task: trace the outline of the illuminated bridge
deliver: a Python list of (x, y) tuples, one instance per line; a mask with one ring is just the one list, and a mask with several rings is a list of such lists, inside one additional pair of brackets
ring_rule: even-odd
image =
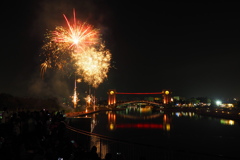
[(152, 102), (154, 101), (140, 100), (134, 100), (133, 101), (129, 101), (117, 103), (116, 102), (116, 106), (122, 106), (127, 104), (138, 103), (145, 103), (147, 105), (151, 105), (149, 104), (158, 106), (162, 105), (162, 103)]
[(159, 105), (161, 104), (165, 105), (170, 103), (172, 101), (171, 92), (168, 90), (163, 90), (160, 92), (143, 93), (130, 93), (122, 92), (118, 92), (114, 89), (110, 89), (108, 92), (108, 105), (112, 107), (116, 107), (117, 106), (121, 104), (118, 104), (117, 101), (117, 96), (115, 95), (120, 94), (130, 94), (141, 95), (139, 94), (144, 95), (151, 95), (155, 94), (156, 95), (161, 94), (162, 96), (162, 102), (159, 103), (155, 102), (140, 100), (125, 102), (124, 101), (121, 105), (126, 104), (137, 102), (144, 103), (150, 103), (155, 105)]

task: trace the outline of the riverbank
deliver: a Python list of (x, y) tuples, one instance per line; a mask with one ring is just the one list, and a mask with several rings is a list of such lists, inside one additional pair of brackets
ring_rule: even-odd
[[(157, 110), (161, 110), (165, 112), (195, 112), (200, 115), (205, 116), (209, 116), (218, 118), (222, 118), (227, 119), (236, 120), (240, 121), (240, 109), (232, 108), (210, 108), (206, 107), (202, 108), (192, 107), (173, 107), (169, 108), (162, 108)], [(108, 110), (110, 111), (125, 110), (123, 107), (123, 109), (119, 108), (114, 108), (100, 107), (102, 108), (97, 108), (94, 110), (92, 109), (83, 111), (75, 112), (71, 112), (65, 113), (65, 116), (70, 118), (71, 117), (81, 116), (98, 112), (102, 111), (106, 111)]]
[(194, 112), (200, 115), (204, 116), (208, 116), (212, 117), (221, 118), (227, 119), (236, 120), (240, 121), (240, 109), (234, 108), (218, 108), (202, 107), (196, 108), (198, 107), (174, 107), (170, 108), (166, 108), (162, 109), (163, 111), (168, 112), (168, 111), (173, 112)]
[(199, 115), (206, 116), (214, 117), (219, 118), (228, 119), (240, 121), (240, 112), (239, 110), (227, 109), (213, 109), (209, 110), (200, 110), (196, 111)]

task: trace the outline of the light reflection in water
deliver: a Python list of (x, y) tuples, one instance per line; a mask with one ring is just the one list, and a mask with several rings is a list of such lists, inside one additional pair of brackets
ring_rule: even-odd
[(220, 123), (224, 125), (234, 125), (235, 123), (235, 121), (234, 120), (220, 119)]
[[(178, 117), (184, 116), (191, 117), (195, 116), (195, 113), (193, 112), (175, 112), (175, 115)], [(173, 113), (174, 115), (174, 112)]]
[[(126, 112), (122, 112), (108, 111), (106, 112), (107, 118), (107, 129), (112, 132), (114, 132), (117, 128), (122, 129), (133, 128), (138, 130), (139, 129), (155, 129), (162, 130), (166, 133), (170, 134), (172, 129), (174, 132), (174, 126), (172, 126), (172, 121), (174, 117), (178, 118), (179, 117), (189, 117), (192, 119), (200, 118), (201, 116), (193, 112), (177, 112), (165, 113), (164, 111), (160, 110), (159, 109), (158, 113), (148, 110), (150, 109), (146, 109), (130, 108), (132, 109), (127, 109)], [(103, 159), (104, 155), (112, 148), (107, 148), (110, 146), (104, 142), (101, 143), (99, 139), (93, 136), (92, 135), (91, 141), (91, 145), (94, 145), (101, 150), (99, 150)], [(224, 125), (236, 125), (235, 121), (231, 120), (224, 119), (220, 119), (220, 123)], [(125, 118), (127, 123), (117, 121), (117, 117)], [(153, 119), (159, 119), (160, 121), (156, 123), (148, 122), (150, 121), (147, 121)], [(211, 142), (215, 140), (213, 136)], [(91, 121), (96, 124), (95, 120)], [(189, 141), (185, 143), (191, 143), (191, 141)], [(132, 124), (131, 123), (132, 121), (136, 122)], [(190, 135), (189, 139), (193, 138)], [(95, 119), (95, 116), (91, 117)], [(92, 125), (93, 128), (96, 125)], [(144, 123), (145, 121), (146, 119), (146, 123)], [(92, 127), (91, 132), (93, 129)], [(176, 126), (175, 129), (176, 131)], [(202, 141), (198, 142), (199, 143)]]
[(115, 130), (116, 126), (116, 114), (115, 113), (110, 111), (111, 112), (107, 112), (108, 118), (108, 126), (109, 130)]
[[(171, 118), (166, 114), (163, 115), (162, 112), (157, 114), (143, 115), (130, 115), (130, 111), (128, 108), (126, 111), (127, 114), (121, 114), (117, 115), (128, 119), (152, 119), (160, 117), (163, 117), (163, 122), (162, 124), (148, 123), (144, 123), (126, 124), (116, 124), (116, 113), (114, 112), (107, 112), (108, 118), (108, 129), (112, 131), (116, 129), (117, 128), (149, 128), (154, 129), (154, 128), (158, 129), (162, 129), (166, 131), (170, 131), (171, 127)], [(150, 108), (143, 109), (138, 109), (134, 108), (133, 110), (137, 110), (137, 112), (142, 113), (151, 112), (152, 114), (152, 109)]]

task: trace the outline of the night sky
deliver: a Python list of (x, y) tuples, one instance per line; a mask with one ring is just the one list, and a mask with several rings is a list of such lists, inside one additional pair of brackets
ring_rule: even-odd
[[(57, 26), (65, 25), (63, 14), (70, 18), (75, 7), (77, 20), (85, 21), (99, 29), (106, 44), (112, 55), (111, 67), (107, 79), (94, 91), (99, 98), (107, 97), (107, 89), (115, 89), (119, 92), (159, 92), (165, 89), (170, 89), (174, 95), (188, 98), (193, 97), (225, 98), (240, 97), (240, 66), (239, 62), (240, 46), (240, 12), (239, 7), (240, 3), (228, 1), (193, 1), (137, 1), (137, 3), (126, 1), (86, 0), (79, 1), (68, 0), (36, 1), (24, 1), (8, 2), (1, 9), (2, 32), (0, 68), (1, 75), (0, 80), (0, 93), (7, 93), (16, 96), (30, 96), (45, 97), (49, 96), (64, 97), (73, 95), (74, 76), (63, 76), (56, 71), (47, 70), (44, 80), (40, 76), (40, 55), (46, 29), (52, 30)], [(78, 91), (81, 97), (88, 89), (88, 85), (81, 83), (78, 87)]]

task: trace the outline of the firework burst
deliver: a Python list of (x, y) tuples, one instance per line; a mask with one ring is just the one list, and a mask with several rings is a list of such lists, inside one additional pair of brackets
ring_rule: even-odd
[[(41, 71), (40, 73), (42, 77), (48, 68), (55, 69), (62, 71), (63, 73), (72, 75), (73, 73), (78, 76), (85, 82), (90, 86), (97, 88), (103, 81), (107, 76), (110, 66), (111, 55), (109, 50), (105, 46), (104, 42), (101, 42), (99, 30), (88, 24), (86, 22), (82, 23), (76, 19), (75, 12), (73, 9), (73, 20), (72, 24), (64, 14), (62, 14), (68, 27), (58, 26), (52, 31), (48, 31), (45, 35), (45, 42), (42, 48), (44, 52), (39, 55), (44, 57), (43, 62), (41, 65)], [(79, 100), (78, 97), (76, 84), (77, 80), (75, 78), (75, 86), (73, 95), (71, 97), (75, 109)], [(88, 95), (86, 99), (87, 104), (90, 105), (93, 101), (95, 104), (94, 96)]]
[(43, 77), (44, 73), (46, 72), (47, 68), (53, 68), (67, 72), (71, 72), (74, 68), (73, 67), (75, 62), (74, 62), (72, 58), (72, 54), (76, 52), (79, 53), (84, 52), (86, 48), (91, 47), (98, 44), (100, 41), (99, 35), (99, 30), (88, 24), (86, 22), (82, 23), (81, 22), (76, 20), (75, 14), (75, 10), (73, 10), (73, 16), (74, 16), (72, 25), (70, 22), (64, 14), (63, 15), (68, 27), (57, 26), (54, 31), (48, 31), (45, 35), (45, 43), (42, 48), (44, 52), (40, 55), (45, 57), (44, 61), (41, 65), (41, 76)]
[(43, 56), (45, 58), (43, 63), (41, 65), (41, 74), (42, 78), (45, 72), (46, 72), (47, 68), (50, 68), (63, 71), (65, 72), (69, 72), (73, 70), (72, 65), (69, 65), (73, 63), (74, 63), (71, 57), (71, 54), (73, 51), (67, 47), (64, 43), (55, 43), (51, 41), (50, 33), (48, 33), (46, 37), (46, 41), (48, 41), (42, 48), (44, 52), (40, 54), (42, 55), (39, 56)]
[[(63, 73), (72, 75), (72, 73), (82, 78), (82, 80), (92, 87), (97, 88), (103, 81), (107, 76), (110, 66), (111, 54), (109, 50), (105, 47), (104, 43), (101, 42), (99, 30), (88, 24), (86, 22), (82, 23), (76, 19), (75, 10), (73, 10), (73, 21), (71, 24), (67, 17), (63, 14), (67, 27), (58, 26), (52, 31), (48, 31), (45, 35), (45, 42), (42, 48), (43, 52), (39, 55), (44, 57), (40, 73), (42, 78), (48, 68), (55, 69), (62, 71)], [(75, 78), (75, 86), (73, 95), (71, 97), (75, 109), (79, 100), (78, 97), (76, 84), (77, 80)], [(95, 102), (94, 98), (88, 95), (85, 99), (89, 106), (91, 102)]]
[(73, 12), (74, 17), (73, 19), (73, 23), (72, 25), (64, 14), (63, 15), (64, 17), (68, 26), (68, 28), (66, 31), (65, 29), (61, 30), (56, 30), (52, 32), (53, 35), (52, 40), (57, 43), (63, 43), (67, 45), (69, 49), (70, 48), (75, 47), (75, 49), (79, 49), (79, 48), (84, 51), (84, 48), (90, 45), (93, 45), (98, 44), (99, 40), (99, 30), (88, 24), (86, 22), (82, 23), (76, 20), (75, 13), (75, 9)]
[(96, 88), (102, 83), (105, 78), (107, 78), (107, 74), (110, 66), (111, 55), (109, 51), (110, 50), (105, 49), (105, 45), (103, 44), (102, 44), (98, 47), (90, 47), (85, 50), (86, 51), (80, 54), (77, 53), (73, 55), (74, 58), (76, 63), (75, 64), (77, 69), (76, 72), (77, 74), (82, 75), (84, 81), (95, 88)]

